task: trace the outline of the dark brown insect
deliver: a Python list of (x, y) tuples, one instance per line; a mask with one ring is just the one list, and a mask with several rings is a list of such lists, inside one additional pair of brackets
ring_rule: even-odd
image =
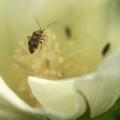
[(105, 56), (110, 48), (111, 46), (110, 42), (109, 44), (108, 42), (104, 47), (102, 51), (102, 55)]
[(45, 38), (46, 36), (44, 32), (47, 27), (56, 22), (56, 21), (49, 24), (43, 29), (41, 29), (41, 27), (37, 19), (36, 20), (36, 16), (35, 19), (39, 26), (39, 30), (33, 32), (32, 35), (33, 36), (28, 36), (28, 45), (29, 51), (32, 55), (38, 47), (39, 44), (41, 44), (41, 48), (44, 41), (45, 43)]

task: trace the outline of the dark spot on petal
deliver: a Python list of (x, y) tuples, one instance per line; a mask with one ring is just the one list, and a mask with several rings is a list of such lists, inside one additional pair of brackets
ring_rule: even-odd
[(69, 39), (72, 38), (72, 32), (70, 27), (68, 26), (66, 26), (65, 29), (65, 33), (66, 35)]
[(104, 57), (108, 52), (111, 46), (111, 45), (112, 44), (108, 43), (103, 47), (102, 54)]

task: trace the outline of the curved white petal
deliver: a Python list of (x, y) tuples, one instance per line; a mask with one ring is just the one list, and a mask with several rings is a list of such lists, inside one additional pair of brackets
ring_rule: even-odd
[[(34, 109), (33, 109), (25, 103), (10, 89), (2, 79), (0, 76), (0, 120), (45, 120), (45, 116), (42, 114), (45, 114), (41, 112), (43, 111), (38, 111)], [(41, 119), (42, 118), (44, 119)]]
[(44, 106), (46, 112), (47, 111), (54, 113), (58, 116), (64, 119), (64, 120), (70, 118), (75, 117), (72, 120), (76, 117), (77, 117), (83, 114), (86, 110), (86, 105), (84, 100), (83, 97), (77, 94), (74, 88), (74, 84), (75, 80), (74, 79), (70, 80), (54, 81), (47, 80), (34, 77), (29, 77), (28, 79), (30, 87), (33, 93), (33, 94), (42, 105)]
[[(119, 52), (106, 60), (104, 62), (98, 69), (97, 72), (92, 74), (92, 77), (91, 76), (87, 76), (82, 78), (76, 82), (76, 87), (78, 91), (83, 93), (86, 97), (87, 100), (90, 107), (91, 113), (91, 117), (95, 117), (105, 112), (113, 106), (116, 101), (117, 101), (120, 96), (120, 50)], [(81, 81), (82, 79), (82, 83)]]
[(1, 95), (2, 99), (3, 97), (7, 104), (8, 102), (9, 104), (10, 105), (16, 107), (23, 110), (27, 110), (27, 111), (32, 109), (18, 97), (6, 84), (2, 79), (0, 76), (0, 97)]

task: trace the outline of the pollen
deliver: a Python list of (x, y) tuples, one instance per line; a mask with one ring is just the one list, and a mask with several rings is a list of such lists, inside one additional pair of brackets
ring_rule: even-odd
[[(17, 87), (19, 92), (20, 96), (23, 94), (27, 94), (28, 96), (27, 100), (28, 99), (31, 99), (32, 103), (30, 103), (32, 106), (37, 107), (39, 106), (38, 103), (32, 95), (27, 82), (27, 77), (30, 76), (35, 76), (50, 79), (62, 79), (64, 76), (62, 72), (61, 71), (60, 66), (62, 66), (64, 60), (61, 54), (60, 53), (60, 46), (57, 40), (55, 35), (49, 30), (45, 30), (46, 37), (45, 44), (44, 42), (42, 48), (39, 47), (34, 53), (35, 54), (30, 54), (28, 48), (27, 39), (24, 41), (20, 41), (18, 47), (15, 51), (13, 56), (14, 62), (12, 66), (13, 70), (17, 73), (17, 75), (20, 80), (19, 82), (18, 80), (19, 86)], [(27, 102), (29, 103), (28, 100)]]
[(43, 44), (42, 48), (39, 47), (34, 54), (30, 54), (28, 50), (27, 41), (20, 41), (19, 46), (18, 50), (17, 48), (14, 55), (14, 60), (16, 61), (15, 65), (16, 63), (19, 67), (17, 68), (22, 68), (24, 71), (26, 67), (26, 71), (27, 70), (29, 75), (34, 75), (40, 77), (52, 79), (58, 78), (60, 75), (57, 74), (61, 72), (57, 69), (63, 62), (63, 58), (60, 54), (60, 46), (56, 39), (55, 35), (49, 30), (45, 30), (46, 38), (44, 45)]
[(76, 76), (79, 76), (90, 72), (92, 67), (91, 66), (96, 63), (92, 63), (93, 60), (91, 56), (92, 51), (90, 49), (86, 48), (80, 48), (79, 44), (74, 41), (67, 41), (57, 39), (57, 38), (54, 33), (47, 29), (44, 32), (45, 36), (46, 34), (45, 40), (43, 43), (42, 47), (38, 46), (38, 47), (33, 54), (30, 54), (28, 47), (28, 39), (20, 41), (18, 47), (15, 51), (13, 56), (14, 60), (12, 67), (15, 73), (17, 73), (16, 75), (19, 81), (15, 81), (19, 83), (18, 84), (17, 90), (20, 96), (28, 94), (27, 95), (27, 102), (31, 105), (35, 107), (37, 106), (38, 107), (39, 105), (37, 101), (31, 94), (31, 93), (30, 89), (28, 85), (27, 78), (29, 76), (33, 76), (48, 79), (55, 80), (68, 78)]

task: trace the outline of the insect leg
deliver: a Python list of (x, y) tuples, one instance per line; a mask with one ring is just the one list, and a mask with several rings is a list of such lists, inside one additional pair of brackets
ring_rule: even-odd
[(42, 43), (43, 45), (42, 41), (39, 41), (41, 45), (40, 48), (41, 50), (42, 47)]
[(26, 37), (28, 38), (28, 45), (30, 45), (30, 41), (32, 37), (30, 36)]
[(46, 39), (45, 38), (47, 37), (42, 36), (41, 39), (42, 42), (43, 40), (44, 44), (45, 46)]

